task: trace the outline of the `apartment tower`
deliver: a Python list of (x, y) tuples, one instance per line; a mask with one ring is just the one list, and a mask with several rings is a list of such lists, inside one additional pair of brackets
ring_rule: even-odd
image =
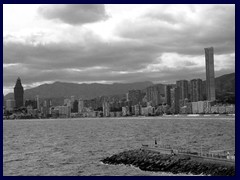
[(206, 70), (206, 90), (207, 100), (210, 101), (214, 101), (216, 100), (215, 89), (215, 81), (214, 64), (214, 51), (213, 47), (209, 47), (211, 48), (204, 48), (205, 52), (205, 56)]

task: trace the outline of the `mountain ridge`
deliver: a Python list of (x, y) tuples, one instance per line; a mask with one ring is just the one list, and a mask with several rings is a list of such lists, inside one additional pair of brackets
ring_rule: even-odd
[[(144, 89), (149, 86), (153, 85), (153, 83), (149, 81), (140, 82), (128, 83), (123, 83), (103, 84), (97, 83), (87, 84), (85, 83), (81, 84), (65, 82), (60, 82), (58, 81), (51, 84), (43, 84), (33, 88), (27, 89), (24, 91), (24, 95), (25, 99), (31, 99), (35, 98), (36, 95), (38, 95), (42, 98), (56, 98), (65, 97), (76, 96), (77, 98), (81, 98), (86, 99), (93, 98), (99, 96), (105, 96), (121, 94), (126, 93), (128, 90), (133, 89), (140, 89), (140, 90)], [(13, 98), (13, 93), (8, 93), (4, 98), (6, 99)]]
[[(108, 96), (112, 95), (125, 94), (128, 90), (135, 89), (143, 90), (150, 86), (155, 85), (151, 81), (147, 81), (130, 83), (120, 83), (106, 84), (94, 83), (90, 84), (84, 83), (80, 84), (74, 83), (57, 81), (51, 84), (43, 84), (38, 86), (24, 91), (24, 95), (25, 99), (34, 99), (37, 94), (42, 98), (68, 98), (71, 96), (75, 96), (76, 98), (89, 99), (94, 98), (100, 96)], [(226, 74), (215, 78), (216, 89), (216, 93), (222, 95), (225, 93), (230, 93), (235, 94), (235, 73), (229, 73), (231, 74)], [(7, 99), (13, 98), (13, 93), (10, 93), (3, 97)], [(203, 87), (205, 90), (205, 82), (207, 81), (203, 81)]]

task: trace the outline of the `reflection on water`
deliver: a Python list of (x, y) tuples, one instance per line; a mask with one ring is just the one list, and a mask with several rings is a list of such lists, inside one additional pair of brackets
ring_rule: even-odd
[(26, 120), (4, 121), (3, 173), (5, 175), (62, 175), (66, 176), (87, 175), (92, 175), (96, 176), (101, 175), (105, 176), (110, 175), (118, 175), (122, 176), (131, 175), (138, 175), (142, 176), (147, 175), (155, 175), (159, 176), (173, 175), (170, 173), (161, 173), (145, 172), (133, 167), (130, 168), (123, 165), (117, 166), (100, 164), (102, 158), (127, 149), (131, 149), (140, 147), (142, 143), (154, 143), (154, 139), (157, 138), (159, 143), (172, 146), (189, 148), (193, 150), (199, 150), (200, 146), (211, 150), (220, 149), (235, 149), (235, 120), (229, 118), (223, 119), (204, 117), (206, 118), (183, 118), (173, 117), (171, 118), (132, 118), (112, 119), (108, 118), (92, 119), (30, 120)]

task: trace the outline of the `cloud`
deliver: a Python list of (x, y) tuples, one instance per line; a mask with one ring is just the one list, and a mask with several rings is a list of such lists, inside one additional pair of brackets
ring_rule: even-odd
[(218, 54), (230, 53), (235, 52), (235, 5), (192, 5), (188, 6), (180, 5), (166, 5), (161, 8), (157, 7), (150, 10), (135, 20), (124, 19), (115, 29), (115, 34), (124, 38), (152, 43), (158, 46), (161, 51), (173, 53), (201, 55), (204, 47), (214, 46), (216, 50), (215, 53)]
[(70, 68), (85, 68), (95, 66), (103, 66), (112, 68), (114, 70), (129, 70), (136, 69), (140, 68), (143, 64), (147, 64), (154, 60), (157, 50), (150, 45), (139, 43), (141, 44), (130, 42), (120, 42), (108, 43), (100, 41), (91, 40), (91, 38), (86, 38), (90, 40), (86, 44), (76, 43), (59, 43), (39, 44), (35, 46), (31, 44), (9, 42), (4, 43), (4, 63), (9, 64), (18, 63), (23, 64), (29, 68), (47, 69), (67, 67)]
[[(80, 82), (131, 82), (148, 80), (158, 82), (164, 81), (173, 82), (178, 79), (198, 77), (205, 78), (205, 64), (204, 53), (200, 56), (187, 55), (183, 55), (175, 53), (159, 53), (158, 49), (147, 44), (143, 44), (120, 42), (110, 45), (104, 42), (92, 43), (87, 48), (77, 44), (63, 44), (53, 43), (45, 45), (40, 45), (34, 46), (21, 43), (4, 43), (4, 58), (3, 71), (4, 87), (13, 86), (18, 76), (20, 76), (25, 84), (30, 86), (36, 82), (57, 81)], [(233, 72), (235, 64), (235, 58), (234, 54), (228, 54), (224, 55), (215, 55), (215, 71), (221, 74)]]
[(57, 5), (43, 5), (39, 7), (38, 12), (40, 15), (47, 19), (54, 20), (58, 20), (64, 23), (72, 25), (80, 25), (88, 23), (92, 23), (103, 20), (107, 19), (107, 15), (105, 10), (105, 6), (101, 4), (71, 4), (65, 5), (59, 4)]
[[(173, 83), (177, 80), (184, 79), (200, 78), (205, 79), (205, 65), (204, 48), (210, 46), (214, 46), (215, 56), (215, 68), (216, 76), (234, 72), (235, 66), (235, 27), (234, 6), (230, 5), (192, 5), (188, 6), (184, 5), (165, 5), (148, 8), (136, 18), (131, 18), (117, 21), (114, 33), (113, 38), (105, 39), (101, 37), (101, 31), (97, 33), (89, 26), (67, 26), (61, 23), (52, 29), (37, 30), (31, 33), (20, 34), (14, 33), (10, 34), (8, 33), (4, 36), (3, 51), (3, 76), (5, 89), (11, 89), (14, 85), (17, 77), (20, 76), (26, 88), (46, 82), (62, 81), (73, 82), (125, 82), (148, 81), (168, 83)], [(67, 21), (60, 15), (55, 15), (67, 8), (62, 4), (58, 9), (54, 10), (52, 6), (41, 7), (42, 8), (54, 14), (54, 18), (57, 18), (63, 22)], [(87, 22), (78, 18), (80, 24)], [(103, 23), (102, 26), (106, 25), (108, 23)]]

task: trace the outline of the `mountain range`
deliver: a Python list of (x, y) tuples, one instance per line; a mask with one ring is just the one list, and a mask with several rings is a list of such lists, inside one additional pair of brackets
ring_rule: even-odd
[[(55, 82), (52, 84), (44, 84), (34, 88), (24, 90), (24, 95), (25, 99), (34, 99), (38, 94), (40, 98), (69, 98), (74, 95), (76, 98), (89, 99), (99, 96), (103, 96), (103, 95), (107, 96), (120, 94), (124, 94), (128, 92), (128, 90), (135, 89), (143, 90), (150, 86), (155, 85), (149, 81), (144, 81), (146, 82), (126, 83), (103, 84), (94, 83), (92, 84), (81, 84), (61, 82)], [(216, 89), (216, 93), (222, 95), (226, 93), (235, 94), (235, 73), (231, 73), (215, 78)], [(13, 93), (9, 93), (3, 98), (8, 99), (13, 98)], [(205, 89), (205, 81), (203, 81), (203, 86)]]
[[(69, 98), (74, 95), (76, 98), (89, 99), (100, 96), (108, 96), (113, 95), (124, 94), (128, 92), (128, 90), (135, 89), (139, 89), (141, 90), (146, 88), (149, 86), (153, 85), (153, 83), (149, 81), (144, 81), (146, 82), (126, 83), (102, 84), (97, 83), (89, 84), (78, 84), (74, 83), (56, 82), (52, 84), (44, 84), (34, 88), (24, 90), (24, 95), (25, 99), (34, 99), (38, 94), (40, 98), (63, 98), (61, 97)], [(5, 96), (5, 99), (13, 98), (13, 93), (10, 93)]]

